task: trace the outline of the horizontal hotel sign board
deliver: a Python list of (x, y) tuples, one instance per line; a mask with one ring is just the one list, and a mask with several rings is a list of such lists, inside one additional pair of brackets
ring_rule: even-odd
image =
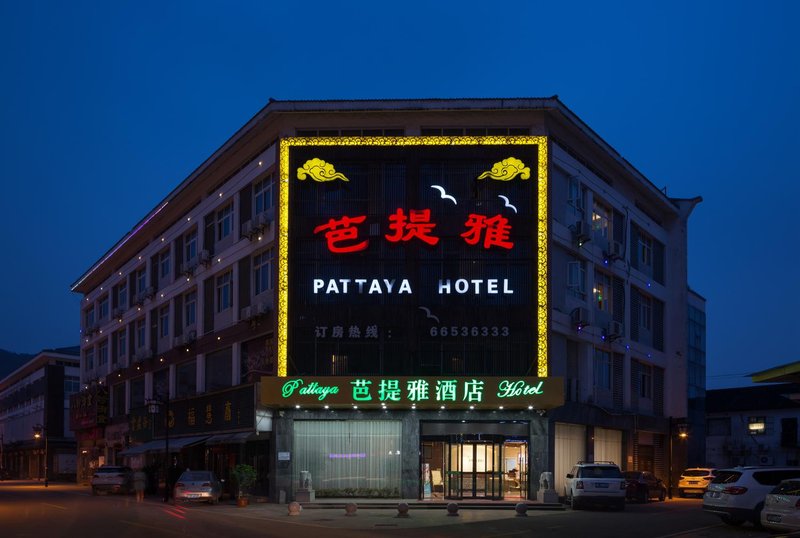
[(563, 378), (551, 377), (462, 377), (412, 377), (408, 376), (364, 377), (337, 376), (317, 377), (261, 377), (261, 404), (275, 407), (336, 408), (441, 409), (548, 409), (564, 405), (564, 391)]

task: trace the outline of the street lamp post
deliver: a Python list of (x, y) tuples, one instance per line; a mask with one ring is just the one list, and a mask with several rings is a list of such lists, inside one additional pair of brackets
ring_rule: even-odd
[[(164, 475), (165, 481), (164, 502), (167, 502), (169, 498), (169, 467), (169, 411), (169, 394), (168, 390), (164, 400), (165, 415), (164, 418), (165, 444)], [(148, 401), (148, 412), (155, 418), (159, 413), (162, 402), (156, 398), (155, 398)]]
[[(669, 436), (668, 459), (668, 498), (673, 499), (673, 441), (674, 433), (673, 426), (675, 419), (673, 417), (669, 417)], [(680, 440), (685, 440), (688, 436), (688, 426), (684, 420), (685, 419), (680, 419), (680, 421), (677, 425), (677, 434)]]
[(34, 434), (34, 438), (38, 440), (44, 437), (45, 446), (44, 459), (44, 486), (48, 488), (48, 437), (46, 427), (40, 424), (33, 427)]

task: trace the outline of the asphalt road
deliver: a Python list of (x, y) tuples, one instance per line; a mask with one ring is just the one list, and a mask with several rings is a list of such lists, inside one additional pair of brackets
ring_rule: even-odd
[(107, 538), (192, 536), (201, 537), (315, 537), (442, 537), (453, 538), (534, 536), (538, 537), (645, 538), (706, 537), (768, 537), (768, 533), (750, 526), (736, 527), (726, 526), (715, 516), (702, 512), (699, 499), (675, 499), (663, 503), (629, 504), (623, 512), (603, 510), (530, 511), (527, 518), (514, 517), (512, 510), (471, 510), (462, 507), (459, 517), (447, 517), (444, 509), (412, 509), (410, 518), (398, 519), (394, 510), (367, 509), (362, 503), (356, 517), (346, 517), (341, 509), (307, 508), (297, 517), (288, 517), (285, 505), (253, 504), (246, 508), (237, 508), (234, 504), (171, 506), (151, 497), (138, 505), (134, 496), (108, 495), (92, 497), (88, 487), (54, 484), (47, 488), (40, 484), (17, 482), (0, 482), (0, 535), (4, 538), (41, 537), (102, 537)]

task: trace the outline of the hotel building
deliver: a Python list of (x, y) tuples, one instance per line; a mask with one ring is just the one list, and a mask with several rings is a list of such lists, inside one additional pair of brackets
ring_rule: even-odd
[[(652, 470), (665, 480), (675, 417), (687, 417), (687, 222), (699, 199), (668, 198), (555, 97), (540, 99), (484, 99), (337, 101), (272, 101), (182, 182), (75, 282), (72, 289), (82, 295), (81, 381), (89, 402), (108, 401), (107, 417), (87, 403), (78, 414), (79, 443), (94, 466), (99, 460), (150, 465), (169, 450), (193, 467), (206, 467), (225, 477), (235, 462), (254, 463), (260, 475), (258, 489), (276, 501), (331, 496), (406, 498), (535, 498), (543, 484), (563, 495), (563, 477), (577, 460), (614, 460), (624, 469)], [(151, 415), (146, 404), (156, 398), (162, 406)]]

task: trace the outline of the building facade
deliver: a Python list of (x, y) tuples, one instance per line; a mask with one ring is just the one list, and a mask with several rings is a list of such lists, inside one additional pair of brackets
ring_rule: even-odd
[[(687, 220), (698, 199), (669, 199), (555, 98), (546, 99), (271, 102), (78, 279), (72, 289), (82, 294), (82, 381), (84, 389), (108, 394), (108, 423), (100, 434), (96, 417), (82, 431), (104, 462), (137, 457), (145, 466), (169, 451), (224, 475), (234, 462), (256, 462), (264, 491), (277, 501), (311, 495), (440, 498), (534, 498), (543, 472), (555, 473), (546, 486), (562, 493), (564, 476), (578, 459), (614, 460), (624, 468), (667, 472), (673, 420), (687, 417)], [(160, 414), (149, 415), (146, 403), (155, 398), (162, 403)]]
[(704, 467), (706, 455), (705, 437), (706, 411), (706, 324), (705, 299), (690, 288), (689, 297), (687, 323), (687, 366), (688, 380), (687, 391), (688, 401), (687, 424), (688, 428), (687, 449), (687, 467)]
[(69, 429), (69, 397), (79, 389), (79, 347), (71, 347), (52, 350), (44, 350), (0, 381), (0, 469), (6, 470), (10, 477), (21, 479), (75, 480), (76, 470), (74, 433)]
[(798, 417), (800, 413), (800, 386), (796, 383), (782, 383), (770, 385), (711, 390), (707, 391), (707, 457), (709, 464), (718, 468), (753, 465), (772, 466), (797, 466), (800, 459), (800, 446), (798, 442)]

